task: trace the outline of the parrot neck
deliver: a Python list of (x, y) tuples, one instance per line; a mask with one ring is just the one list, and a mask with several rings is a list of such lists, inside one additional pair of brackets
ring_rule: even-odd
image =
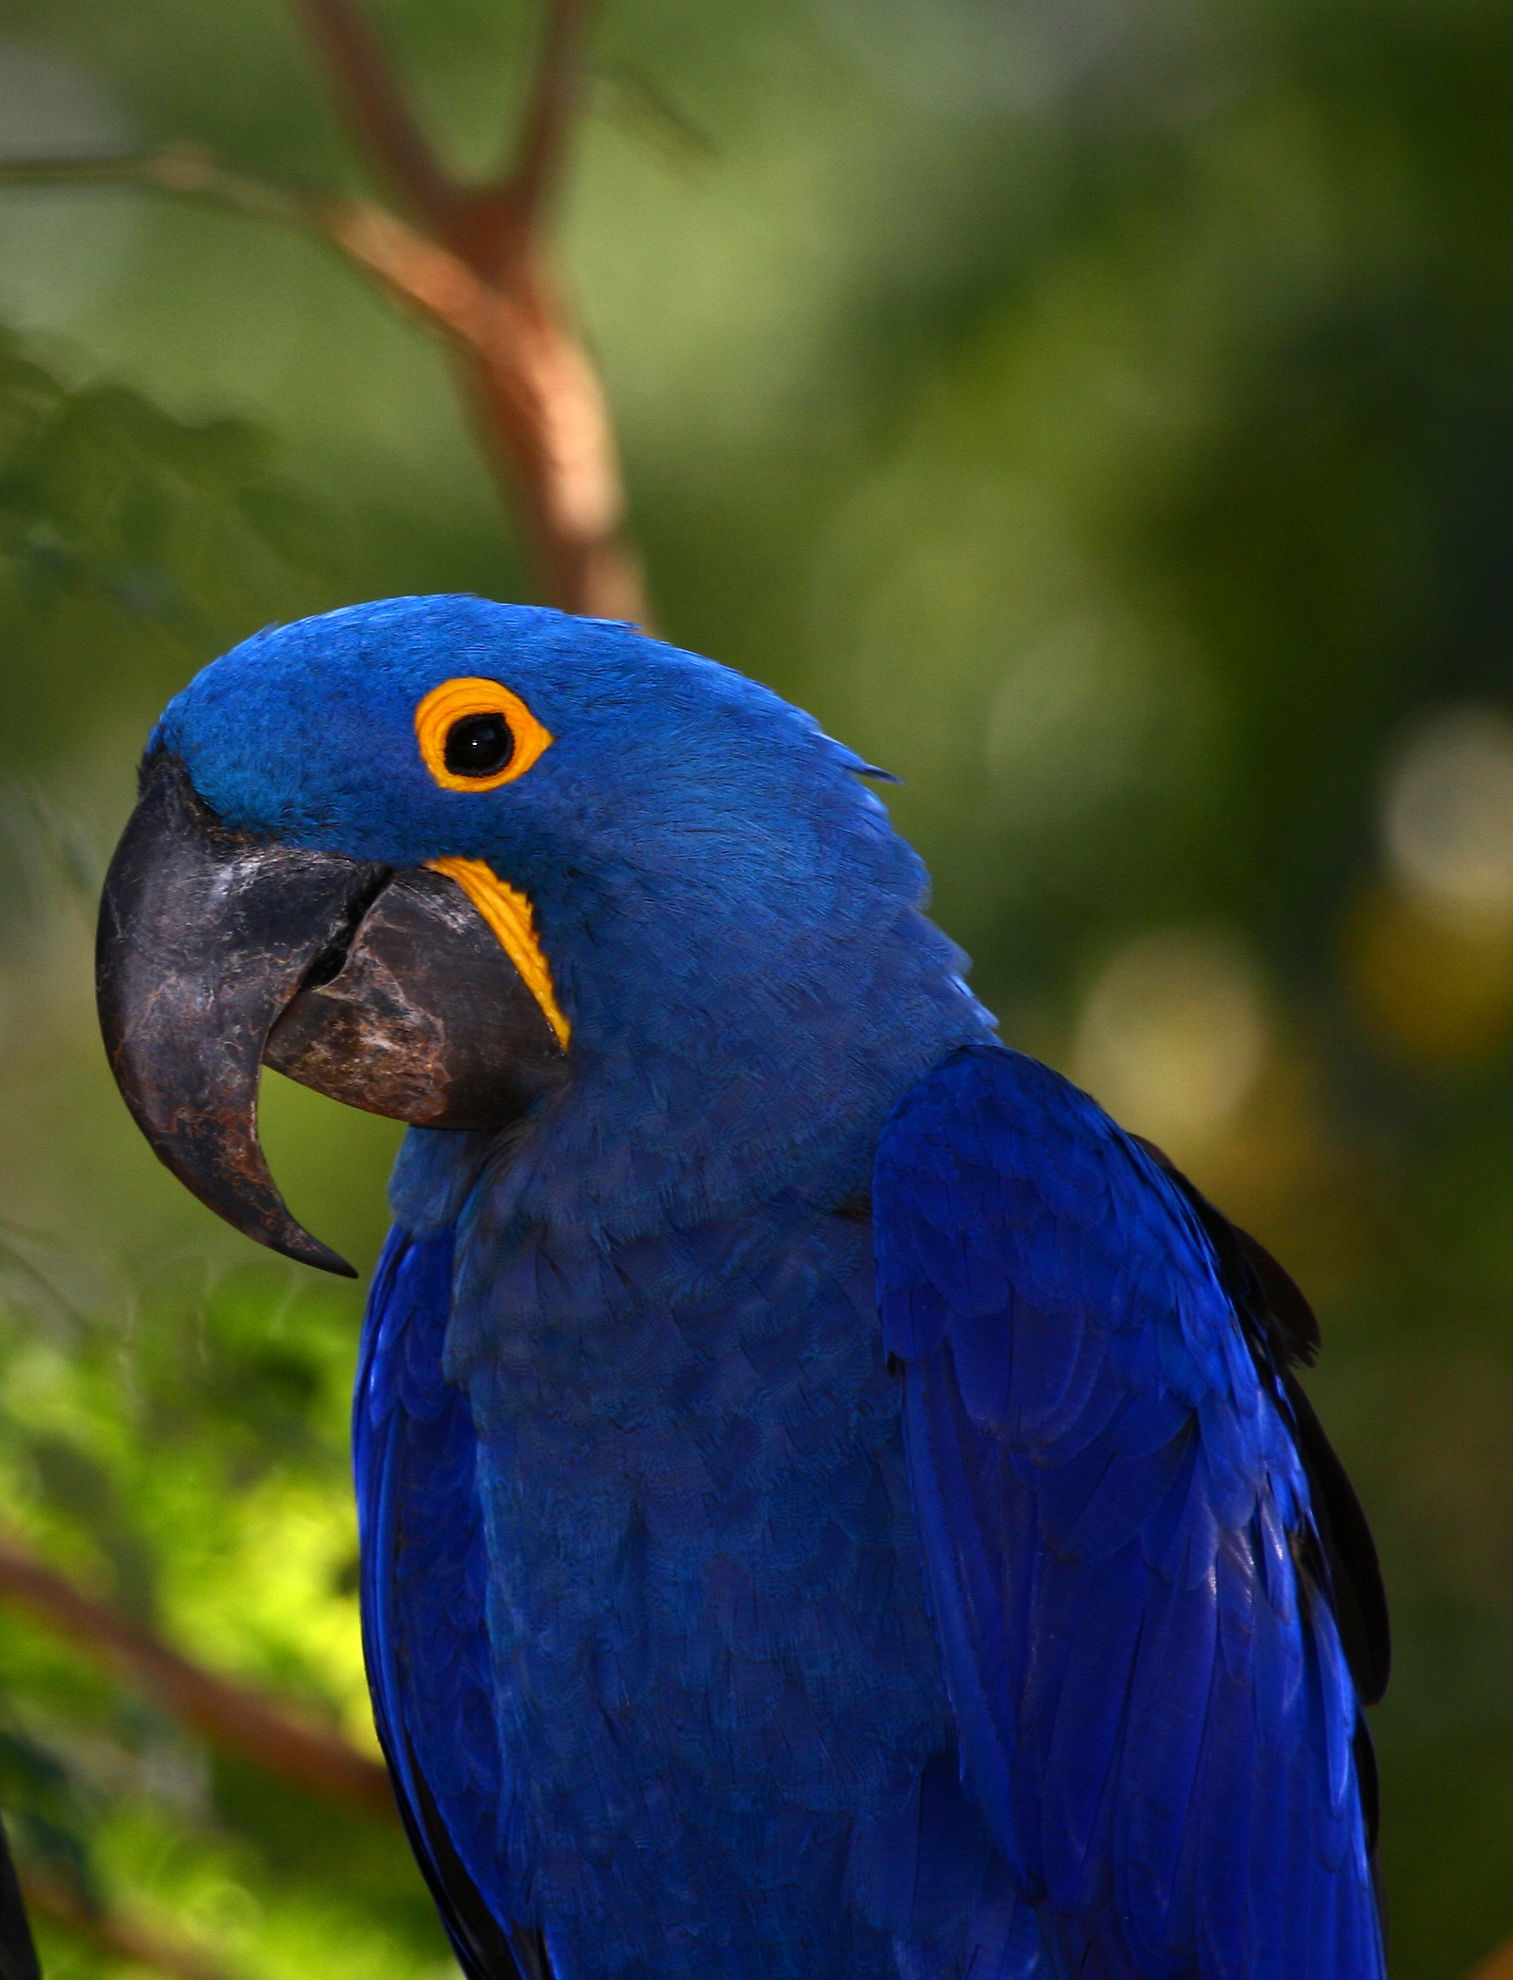
[[(961, 1044), (993, 1036), (994, 1021), (964, 986), (962, 953), (914, 907), (890, 900), (888, 919), (871, 923), (853, 911), (831, 925), (777, 933), (733, 923), (712, 934), (706, 915), (679, 921), (664, 901), (627, 915), (602, 902), (576, 943), (546, 924), (548, 953), (593, 955), (593, 973), (557, 968), (557, 982), (572, 1015), (572, 1078), (525, 1123), (498, 1136), (411, 1130), (390, 1191), (398, 1222), (418, 1232), (481, 1217), (494, 1229), (553, 1226), (614, 1242), (700, 1222), (795, 1188), (817, 1202), (840, 1202), (867, 1185), (875, 1142), (888, 1113), (914, 1082)], [(647, 928), (660, 928), (655, 955), (648, 954)]]

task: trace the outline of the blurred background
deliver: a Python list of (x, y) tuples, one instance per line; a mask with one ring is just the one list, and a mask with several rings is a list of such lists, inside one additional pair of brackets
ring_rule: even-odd
[[(1373, 1518), (1395, 1611), (1396, 1675), (1375, 1721), (1385, 1783), (1384, 1864), (1397, 1980), (1449, 1980), (1513, 1930), (1513, 9), (1480, 0), (608, 0), (561, 229), (562, 257), (608, 385), (659, 628), (769, 683), (906, 782), (890, 798), (1009, 1041), (1048, 1057), (1170, 1153), (1289, 1264), (1320, 1307), (1326, 1352), (1309, 1386)], [(212, 1671), (276, 1694), (372, 1753), (358, 1642), (345, 1420), (362, 1294), (253, 1252), (158, 1171), (111, 1088), (94, 1031), (89, 959), (94, 896), (152, 717), (197, 666), (259, 625), (381, 593), (459, 589), (519, 598), (530, 584), (434, 341), (317, 245), (251, 218), (124, 189), (0, 190), (0, 1526), (115, 1611)], [(443, 1975), (448, 1954), (398, 1833), (216, 1752), (152, 1695), (16, 1608), (0, 1606), (0, 1794), (26, 1874), (57, 1899), (40, 1929), (49, 1972), (80, 1979), (137, 1961), (195, 1976)], [(0, 155), (103, 154), (192, 141), (248, 172), (330, 188), (361, 184), (310, 59), (277, 0), (8, 0), (0, 33)], [(518, 0), (374, 0), (428, 124), (464, 166), (491, 162), (538, 24)], [(297, 1215), (367, 1269), (378, 1251), (395, 1130), (268, 1079), (269, 1154)]]

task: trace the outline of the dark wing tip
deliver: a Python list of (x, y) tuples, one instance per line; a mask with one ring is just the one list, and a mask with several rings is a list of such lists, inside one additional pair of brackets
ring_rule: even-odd
[(391, 1769), (401, 1813), (420, 1867), (433, 1896), (454, 1949), (469, 1980), (555, 1980), (540, 1928), (510, 1930), (500, 1924), (455, 1850), (433, 1797), (407, 1740), (415, 1802), (413, 1806), (395, 1770)]
[(1285, 1390), (1298, 1450), (1308, 1482), (1340, 1637), (1358, 1696), (1368, 1706), (1382, 1698), (1390, 1675), (1391, 1651), (1389, 1611), (1375, 1544), (1361, 1503), (1305, 1392), (1289, 1364), (1313, 1365), (1320, 1343), (1320, 1328), (1310, 1303), (1287, 1272), (1259, 1242), (1230, 1222), (1175, 1166), (1160, 1149), (1141, 1138), (1141, 1144), (1184, 1194), (1213, 1246), (1222, 1285), (1237, 1310), (1254, 1356), (1271, 1362)]

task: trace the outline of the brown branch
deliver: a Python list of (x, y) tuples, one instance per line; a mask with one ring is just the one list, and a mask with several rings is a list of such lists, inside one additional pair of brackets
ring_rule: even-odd
[(550, 0), (513, 175), (502, 184), (464, 192), (447, 179), (410, 118), (373, 32), (348, 0), (298, 0), (351, 123), (379, 167), (399, 184), (425, 224), (418, 229), (370, 203), (271, 184), (232, 171), (201, 151), (181, 147), (133, 158), (0, 160), (0, 186), (52, 183), (133, 184), (182, 195), (212, 198), (239, 211), (295, 227), (332, 245), (453, 342), (478, 439), (503, 494), (516, 514), (543, 595), (567, 611), (647, 623), (640, 565), (623, 537), (624, 497), (614, 433), (598, 376), (548, 269), (539, 234), (560, 171), (575, 102), (591, 0)]
[(377, 206), (251, 178), (233, 171), (199, 149), (176, 147), (136, 156), (0, 158), (0, 188), (52, 185), (129, 185), (194, 198), (206, 198), (253, 217), (271, 220), (307, 233), (338, 249), (361, 269), (384, 283), (396, 298), (464, 343), (483, 344), (487, 297), (477, 277), (449, 251)]
[(540, 52), (508, 180), (521, 226), (527, 233), (539, 227), (561, 175), (569, 132), (581, 94), (584, 53), (593, 0), (549, 0), (543, 23)]
[(180, 1980), (232, 1980), (226, 1969), (188, 1942), (166, 1933), (127, 1913), (114, 1909), (92, 1909), (58, 1883), (25, 1876), (21, 1883), (28, 1906), (34, 1915), (51, 1918), (110, 1957), (149, 1967)]
[[(520, 523), (530, 559), (546, 597), (569, 611), (646, 622), (640, 566), (622, 536), (625, 503), (613, 430), (595, 369), (546, 270), (541, 231), (560, 176), (579, 88), (591, 0), (547, 0), (542, 36), (511, 171), (501, 182), (430, 198), (423, 238), (365, 206), (348, 203), (342, 218), (328, 209), (323, 223), (329, 235), (411, 308), (442, 324), (461, 346), (461, 371), (480, 444)], [(351, 0), (300, 0), (349, 122), (379, 167), (396, 176), (395, 133), (414, 129), (371, 30), (353, 16)], [(423, 207), (413, 179), (407, 188), (413, 205)], [(332, 39), (331, 20), (344, 24), (344, 35)]]
[(497, 442), (488, 451), (520, 518), (535, 563), (549, 595), (576, 611), (643, 622), (644, 606), (637, 565), (620, 540), (623, 500), (613, 433), (597, 376), (581, 346), (546, 299), (545, 276), (521, 270), (506, 289), (485, 282), (459, 258), (374, 207), (327, 208), (323, 223), (329, 239), (388, 288), (396, 300), (445, 330), (456, 343), (481, 432)]
[(396, 302), (446, 334), (459, 350), (464, 383), (487, 458), (517, 514), (544, 593), (567, 610), (645, 623), (646, 611), (638, 564), (621, 539), (624, 503), (613, 432), (596, 373), (560, 308), (549, 305), (546, 277), (533, 266), (516, 266), (507, 287), (488, 282), (457, 254), (377, 206), (252, 179), (195, 150), (175, 149), (129, 158), (0, 160), (0, 185), (126, 184), (216, 201), (244, 213), (288, 225), (324, 241), (384, 286)]
[(220, 1751), (242, 1759), (314, 1796), (372, 1815), (394, 1816), (396, 1812), (386, 1771), (335, 1734), (305, 1722), (286, 1705), (202, 1669), (96, 1599), (84, 1594), (9, 1538), (0, 1538), (0, 1598), (20, 1606), (152, 1695), (170, 1713)]
[(463, 377), (487, 457), (520, 521), (534, 567), (548, 596), (568, 610), (646, 623), (646, 610), (639, 566), (621, 537), (624, 503), (613, 430), (596, 372), (560, 308), (552, 304), (546, 276), (531, 265), (517, 268), (506, 287), (487, 282), (456, 255), (373, 207), (328, 203), (318, 221), (328, 239), (385, 286), (397, 302), (443, 329), (458, 347)]
[(349, 0), (293, 0), (343, 113), (364, 152), (402, 204), (442, 239), (450, 238), (462, 190), (442, 166), (404, 98), (381, 41), (364, 14)]
[(640, 562), (623, 538), (624, 500), (614, 436), (598, 378), (583, 347), (537, 287), (501, 302), (483, 358), (463, 364), (480, 434), (501, 436), (506, 445), (489, 449), (498, 480), (512, 496), (529, 552), (548, 596), (574, 612), (644, 625), (649, 621)]
[(355, 202), (327, 202), (313, 221), (327, 240), (367, 274), (386, 287), (393, 301), (439, 328), (461, 346), (481, 355), (488, 343), (496, 299), (489, 287), (452, 251), (406, 225), (384, 209)]
[(1509, 1938), (1475, 1967), (1467, 1976), (1467, 1980), (1513, 1980), (1513, 1938)]
[(323, 203), (318, 196), (254, 179), (227, 169), (208, 154), (191, 147), (172, 147), (154, 153), (120, 157), (0, 157), (0, 188), (51, 185), (128, 185), (193, 197), (208, 197), (246, 214), (302, 229), (324, 230), (321, 219)]

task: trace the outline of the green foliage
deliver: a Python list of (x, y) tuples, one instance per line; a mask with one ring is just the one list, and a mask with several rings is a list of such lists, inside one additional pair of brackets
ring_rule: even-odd
[(265, 441), (250, 423), (226, 418), (194, 425), (171, 418), (137, 392), (109, 384), (68, 389), (6, 339), (0, 348), (0, 545), (17, 598), (43, 606), (62, 596), (94, 598), (130, 613), (213, 634), (205, 618), (243, 600), (225, 581), (227, 566), (252, 552), (297, 565), (314, 561), (319, 546), (310, 510), (264, 474)]
[[(292, 598), (318, 606), (343, 564), (341, 531), (331, 517), (268, 469), (268, 438), (244, 418), (177, 419), (137, 391), (108, 381), (71, 384), (25, 352), (14, 333), (0, 330), (0, 631), (19, 671), (30, 661), (46, 673), (54, 694), (38, 698), (42, 729), (11, 725), (0, 748), (15, 766), (34, 766), (39, 742), (52, 744), (48, 715), (66, 715), (69, 690), (100, 700), (96, 655), (104, 646), (167, 679), (233, 640), (251, 619), (288, 609)], [(78, 741), (65, 726), (56, 740)]]
[[(599, 25), (603, 69), (699, 140), (671, 152), (643, 117), (589, 117), (565, 222), (568, 259), (604, 362), (660, 620), (670, 635), (765, 678), (906, 779), (894, 809), (935, 870), (938, 906), (1013, 1038), (1065, 1064), (1257, 1228), (1318, 1296), (1327, 1350), (1313, 1390), (1373, 1513), (1397, 1610), (1399, 1667), (1379, 1724), (1395, 1972), (1443, 1980), (1513, 1929), (1513, 1129), (1513, 868), (1499, 716), (1513, 701), (1513, 19), (1492, 0), (785, 0), (765, 8), (621, 0)], [(51, 313), (43, 237), (0, 273), (20, 335), (0, 346), (0, 641), (7, 692), (0, 839), (0, 1504), (38, 1548), (211, 1665), (287, 1692), (362, 1737), (343, 1404), (358, 1324), (354, 1299), (259, 1262), (154, 1170), (99, 1067), (88, 997), (87, 885), (127, 808), (134, 752), (162, 701), (204, 657), (263, 622), (386, 591), (523, 587), (438, 351), (317, 249), (241, 218), (171, 204), (135, 206), (129, 243), (87, 299)], [(400, 1841), (220, 1763), (115, 1682), (8, 1611), (0, 1620), (0, 1790), (32, 1861), (71, 1848), (97, 1886), (262, 1972), (418, 1974), (444, 1957)], [(354, 182), (308, 66), (270, 0), (122, 9), (98, 0), (20, 0), (7, 31), (90, 76), (146, 138), (205, 141), (239, 166), (312, 183)], [(531, 23), (496, 0), (378, 0), (432, 127), (474, 165), (494, 157)], [(269, 1146), (300, 1216), (352, 1257), (373, 1258), (392, 1133), (270, 1083)], [(1465, 802), (1405, 811), (1404, 765), (1439, 763)], [(1444, 757), (1436, 721), (1459, 708), (1471, 723), (1461, 757)], [(97, 1955), (53, 1938), (57, 1972), (93, 1972)]]

